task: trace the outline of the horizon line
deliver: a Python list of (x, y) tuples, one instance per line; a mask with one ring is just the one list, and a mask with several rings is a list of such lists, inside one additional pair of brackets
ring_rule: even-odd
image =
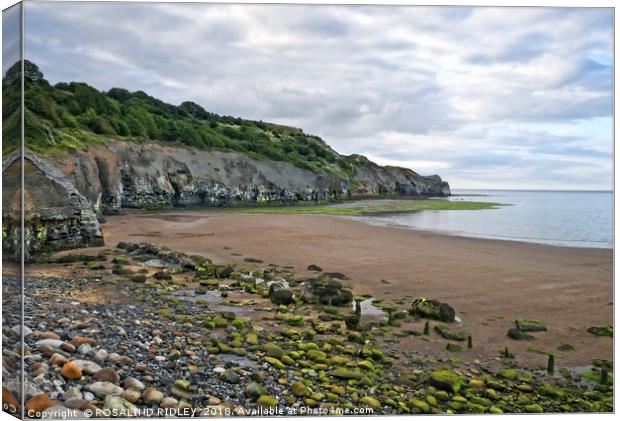
[(548, 192), (607, 192), (612, 193), (615, 191), (612, 189), (562, 189), (552, 188), (548, 189), (526, 188), (455, 188), (451, 187), (451, 190), (465, 190), (474, 191), (478, 190), (497, 191), (525, 191)]

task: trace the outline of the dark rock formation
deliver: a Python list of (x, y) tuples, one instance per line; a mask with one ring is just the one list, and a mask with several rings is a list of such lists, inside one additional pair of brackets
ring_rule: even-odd
[(445, 322), (453, 322), (455, 319), (455, 311), (453, 307), (445, 303), (440, 302), (437, 300), (432, 299), (418, 298), (412, 304), (411, 313), (418, 316), (442, 321)]
[(305, 284), (302, 293), (302, 297), (305, 302), (310, 303), (318, 303), (327, 305), (340, 306), (350, 304), (353, 300), (352, 292), (348, 289), (344, 288), (342, 283), (324, 274), (317, 279), (308, 280)]
[[(32, 253), (88, 246), (103, 245), (103, 240), (96, 214), (92, 205), (57, 168), (34, 154), (26, 152), (23, 162), (24, 182), (24, 260), (29, 261)], [(20, 154), (16, 151), (3, 162), (3, 251), (19, 261), (21, 195), (21, 178), (20, 174), (21, 164)]]
[(164, 146), (152, 143), (144, 144), (115, 141), (110, 141), (105, 148), (91, 148), (87, 151), (79, 151), (57, 163), (74, 184), (95, 206), (95, 210), (104, 214), (117, 212), (121, 207), (140, 208), (179, 206), (217, 206), (259, 202), (285, 203), (295, 201), (309, 201), (391, 195), (442, 196), (450, 193), (448, 184), (436, 176), (423, 177), (410, 170), (393, 167), (381, 167), (367, 160), (351, 179), (316, 173), (296, 167), (286, 162), (257, 160), (236, 152), (194, 150), (189, 148)]

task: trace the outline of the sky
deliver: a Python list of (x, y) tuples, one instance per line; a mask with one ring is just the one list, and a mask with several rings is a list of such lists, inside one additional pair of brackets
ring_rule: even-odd
[(25, 5), (25, 56), (40, 66), (49, 82), (83, 81), (103, 91), (117, 86), (142, 91), (176, 105), (189, 99), (216, 113), (291, 125), (318, 135), (341, 154), (361, 153), (380, 164), (405, 166), (425, 175), (438, 174), (454, 188), (611, 189), (613, 173), (613, 89), (613, 15), (611, 9), (426, 7), (268, 5), (56, 3), (30, 2)]

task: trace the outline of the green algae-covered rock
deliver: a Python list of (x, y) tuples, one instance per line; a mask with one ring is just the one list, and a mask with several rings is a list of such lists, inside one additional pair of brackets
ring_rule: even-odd
[(604, 336), (613, 337), (613, 326), (609, 325), (605, 326), (599, 326), (601, 327), (594, 326), (587, 329), (587, 333), (588, 332), (596, 336)]
[(484, 395), (488, 398), (495, 400), (499, 399), (500, 397), (500, 396), (496, 390), (492, 389), (487, 389), (484, 391)]
[(466, 408), (468, 412), (473, 413), (478, 413), (478, 414), (486, 412), (486, 408), (483, 406), (472, 402), (468, 402), (465, 404), (465, 408)]
[(538, 321), (534, 320), (521, 319), (515, 321), (517, 328), (524, 332), (534, 332), (547, 331), (547, 327)]
[(493, 403), (491, 400), (481, 397), (477, 396), (473, 396), (469, 399), (471, 403), (485, 407), (489, 407), (493, 405)]
[(515, 369), (508, 369), (508, 368), (500, 371), (498, 374), (501, 377), (508, 380), (517, 380), (519, 375), (517, 370)]
[(562, 398), (566, 395), (565, 391), (548, 383), (544, 383), (539, 386), (537, 390), (539, 394), (557, 399), (561, 399)]
[(299, 327), (304, 325), (304, 320), (302, 316), (294, 316), (287, 320), (289, 325)]
[(310, 360), (315, 361), (325, 361), (327, 357), (327, 356), (324, 352), (316, 350), (311, 350), (307, 351), (306, 355)]
[(538, 404), (529, 404), (524, 407), (525, 412), (532, 413), (541, 413), (543, 412), (543, 408)]
[(416, 408), (423, 412), (424, 413), (429, 413), (430, 411), (430, 405), (426, 402), (423, 401), (416, 398), (411, 398), (408, 403), (410, 409)]
[(338, 367), (332, 371), (332, 376), (340, 378), (347, 379), (361, 380), (364, 376), (365, 375), (361, 372), (356, 370), (357, 371), (350, 370), (346, 368), (342, 367)]
[(492, 389), (502, 391), (506, 389), (508, 387), (503, 383), (501, 382), (491, 378), (487, 378), (486, 381), (487, 386)]
[(369, 360), (362, 360), (357, 363), (357, 366), (363, 369), (371, 371), (375, 371), (375, 365)]
[(471, 379), (469, 382), (469, 387), (472, 389), (480, 389), (484, 388), (485, 383), (483, 380), (479, 379)]
[(273, 366), (279, 370), (286, 368), (286, 367), (279, 359), (271, 357), (265, 357), (265, 361), (266, 361)]
[(381, 408), (381, 403), (376, 399), (372, 397), (368, 396), (363, 396), (358, 402), (369, 407), (375, 410), (377, 410)]
[(295, 361), (288, 355), (284, 355), (281, 359), (282, 362), (287, 365), (294, 365), (295, 363)]
[(291, 385), (291, 391), (295, 396), (300, 397), (304, 397), (308, 396), (309, 392), (306, 386), (301, 382), (296, 382)]
[(258, 345), (258, 337), (256, 333), (250, 332), (251, 333), (247, 333), (245, 337), (245, 342), (250, 345)]
[(284, 354), (284, 352), (280, 346), (276, 344), (272, 343), (265, 343), (267, 344), (263, 345), (263, 350), (268, 357), (270, 357), (280, 359)]
[(439, 390), (434, 392), (434, 396), (438, 399), (442, 401), (448, 401), (449, 399), (449, 394), (444, 390)]
[(459, 391), (464, 382), (463, 377), (459, 374), (455, 372), (448, 370), (439, 370), (431, 373), (430, 380), (432, 385), (439, 388), (455, 393)]
[(271, 396), (267, 395), (263, 395), (258, 398), (257, 402), (256, 402), (259, 407), (277, 407), (278, 403), (276, 399)]

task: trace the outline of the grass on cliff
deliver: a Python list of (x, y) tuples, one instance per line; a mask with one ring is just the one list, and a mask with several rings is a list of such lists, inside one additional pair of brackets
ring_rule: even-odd
[(270, 206), (242, 208), (230, 208), (225, 211), (232, 213), (261, 214), (312, 214), (342, 216), (367, 216), (396, 213), (406, 213), (418, 211), (453, 210), (474, 210), (495, 209), (503, 205), (498, 203), (488, 202), (462, 201), (455, 201), (424, 199), (419, 200), (380, 200), (369, 202), (354, 202), (337, 206), (331, 205), (306, 205), (284, 206)]

